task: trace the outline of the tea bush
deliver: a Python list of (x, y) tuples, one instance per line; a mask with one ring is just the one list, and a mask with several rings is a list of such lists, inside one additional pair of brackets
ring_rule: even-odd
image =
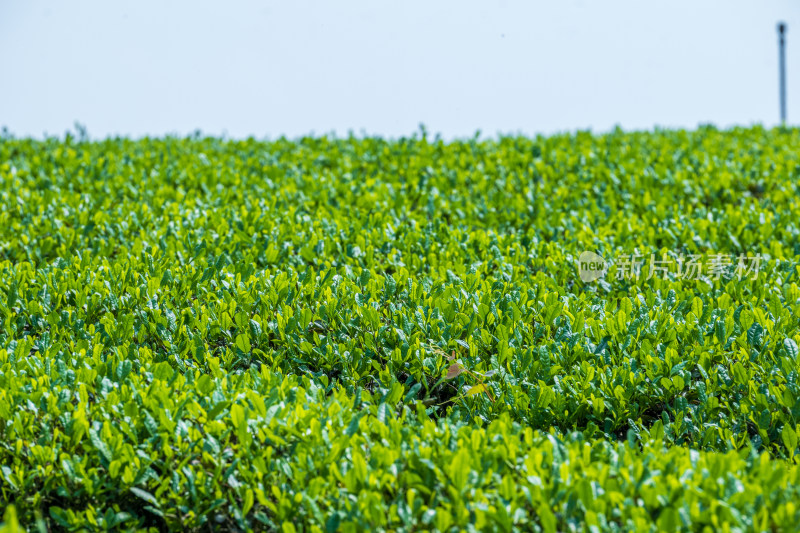
[[(800, 289), (798, 285), (800, 129), (702, 129), (691, 131), (621, 132), (445, 142), (422, 135), (399, 139), (321, 137), (268, 141), (208, 138), (114, 139), (0, 139), (0, 498), (9, 507), (7, 528), (78, 530), (358, 531), (363, 530), (703, 531), (794, 531), (800, 529), (800, 469), (797, 462), (800, 413)], [(581, 281), (578, 258), (590, 250), (612, 265), (597, 281)], [(627, 258), (642, 260), (636, 277)]]

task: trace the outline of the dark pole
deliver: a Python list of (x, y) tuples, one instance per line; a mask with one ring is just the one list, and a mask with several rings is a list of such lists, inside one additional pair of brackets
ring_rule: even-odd
[(780, 94), (780, 106), (781, 124), (785, 126), (786, 120), (786, 95), (785, 58), (785, 40), (786, 24), (782, 22), (778, 23), (779, 45), (779, 72)]

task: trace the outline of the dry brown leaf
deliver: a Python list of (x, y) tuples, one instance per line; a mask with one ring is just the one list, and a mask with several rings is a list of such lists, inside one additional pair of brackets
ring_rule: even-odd
[(466, 369), (457, 363), (455, 363), (449, 367), (446, 375), (444, 379), (453, 379), (462, 373)]

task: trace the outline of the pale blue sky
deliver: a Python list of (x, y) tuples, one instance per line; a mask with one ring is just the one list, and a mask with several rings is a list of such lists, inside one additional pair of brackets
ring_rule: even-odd
[(795, 0), (552, 1), (548, 2), (402, 1), (285, 2), (57, 1), (0, 0), (0, 123), (17, 135), (63, 134), (76, 120), (85, 125), (91, 136), (187, 134), (197, 129), (213, 135), (270, 137), (355, 131), (394, 137), (414, 133), (420, 123), (448, 138), (469, 136), (479, 129), (486, 135), (521, 132), (531, 134), (590, 128), (601, 132), (612, 128), (695, 127), (698, 123), (775, 125), (778, 118), (776, 22), (788, 22), (788, 122), (800, 122), (800, 4)]

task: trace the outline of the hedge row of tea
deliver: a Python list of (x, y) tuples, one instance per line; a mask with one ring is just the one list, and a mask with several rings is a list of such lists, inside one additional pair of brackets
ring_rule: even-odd
[[(345, 531), (371, 530), (696, 531), (794, 531), (800, 523), (800, 384), (800, 292), (797, 256), (800, 249), (800, 130), (692, 130), (443, 142), (418, 136), (399, 140), (308, 138), (267, 142), (205, 138), (86, 141), (0, 138), (0, 501), (6, 504), (6, 529), (120, 530)], [(577, 260), (584, 250), (599, 254), (612, 266), (599, 280), (582, 282)]]

